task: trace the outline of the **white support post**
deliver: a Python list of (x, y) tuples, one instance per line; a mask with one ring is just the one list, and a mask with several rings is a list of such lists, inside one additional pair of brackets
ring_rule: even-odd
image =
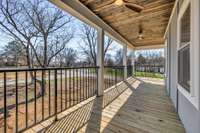
[(123, 59), (124, 73), (124, 80), (128, 79), (127, 78), (127, 45), (124, 45), (123, 48)]
[(132, 53), (132, 63), (131, 61), (132, 67), (132, 73), (134, 77), (135, 75), (135, 50), (133, 50)]
[(98, 96), (102, 96), (103, 95), (104, 85), (104, 33), (103, 29), (100, 28), (96, 30), (98, 31), (97, 35), (98, 34), (97, 42), (98, 40), (97, 53), (97, 66), (99, 67), (98, 72), (98, 90), (97, 94)]

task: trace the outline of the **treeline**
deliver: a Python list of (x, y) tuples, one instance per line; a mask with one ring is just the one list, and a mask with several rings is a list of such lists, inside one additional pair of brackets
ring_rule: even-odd
[(136, 60), (135, 63), (135, 65), (142, 66), (155, 66), (164, 67), (165, 63), (165, 59), (162, 55), (162, 53), (158, 54), (156, 54), (153, 52), (148, 52), (148, 54), (142, 55), (144, 54), (139, 54), (139, 55)]
[[(30, 68), (40, 67), (42, 68), (58, 66), (61, 67), (65, 66), (69, 67), (71, 66), (96, 65), (97, 49), (97, 30), (90, 26), (86, 24), (82, 23), (78, 23), (78, 27), (74, 25), (75, 19), (70, 15), (58, 8), (53, 5), (47, 1), (35, 0), (2, 0), (0, 4), (0, 33), (4, 35), (7, 39), (9, 38), (10, 42), (6, 45), (1, 48), (0, 55), (0, 66), (3, 67), (22, 67), (22, 66)], [(113, 40), (105, 35), (105, 50), (104, 48), (105, 65), (122, 65), (122, 56), (123, 58), (122, 50), (118, 50), (114, 56), (114, 57), (110, 55), (108, 51), (113, 51), (116, 49), (110, 46), (113, 44)], [(158, 63), (163, 63), (161, 57), (146, 58), (139, 55), (137, 62), (141, 64)], [(69, 43), (75, 38), (80, 40), (77, 45), (79, 46), (78, 49), (70, 48), (68, 47)], [(131, 55), (128, 55), (128, 64), (131, 65)]]

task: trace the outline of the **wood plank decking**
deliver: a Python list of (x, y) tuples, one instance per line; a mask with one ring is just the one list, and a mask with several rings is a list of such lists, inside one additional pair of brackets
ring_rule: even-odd
[(60, 133), (71, 133), (76, 132), (85, 133), (96, 133), (100, 132), (119, 133), (184, 133), (185, 131), (183, 126), (179, 119), (171, 102), (168, 96), (167, 96), (163, 85), (148, 83), (137, 80), (132, 78), (123, 83), (106, 91), (104, 97), (93, 97), (70, 109), (62, 113), (58, 116), (59, 120), (54, 123), (53, 118), (38, 125), (26, 131), (27, 132), (37, 132)]

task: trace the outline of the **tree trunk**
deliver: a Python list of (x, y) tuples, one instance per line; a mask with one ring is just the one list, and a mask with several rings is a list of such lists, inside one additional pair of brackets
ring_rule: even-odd
[[(43, 95), (41, 94), (45, 94), (45, 88), (44, 90), (45, 87), (42, 82), (41, 80), (37, 79), (37, 75), (34, 74), (34, 71), (29, 71), (31, 78), (31, 84), (34, 84), (35, 82), (39, 84), (41, 89), (40, 90), (38, 94), (36, 95), (39, 97)], [(33, 68), (33, 66), (31, 62), (31, 58), (34, 58), (30, 56), (29, 45), (26, 47), (26, 60), (28, 68), (31, 69)], [(42, 76), (46, 77), (47, 76), (43, 76), (46, 74), (42, 72)]]
[(39, 83), (41, 83), (40, 87), (41, 87), (39, 94), (39, 96), (44, 96), (46, 93), (46, 72), (44, 69), (42, 72), (42, 81)]

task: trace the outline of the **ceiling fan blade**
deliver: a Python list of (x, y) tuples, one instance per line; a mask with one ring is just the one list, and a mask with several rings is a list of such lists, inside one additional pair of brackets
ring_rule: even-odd
[(93, 12), (98, 12), (98, 11), (106, 9), (112, 6), (113, 6), (113, 5), (115, 2), (115, 0), (107, 2), (104, 4), (103, 4), (97, 8), (93, 10), (95, 11)]
[(140, 13), (144, 8), (144, 7), (136, 4), (130, 3), (125, 3), (125, 6), (130, 9), (136, 12)]

